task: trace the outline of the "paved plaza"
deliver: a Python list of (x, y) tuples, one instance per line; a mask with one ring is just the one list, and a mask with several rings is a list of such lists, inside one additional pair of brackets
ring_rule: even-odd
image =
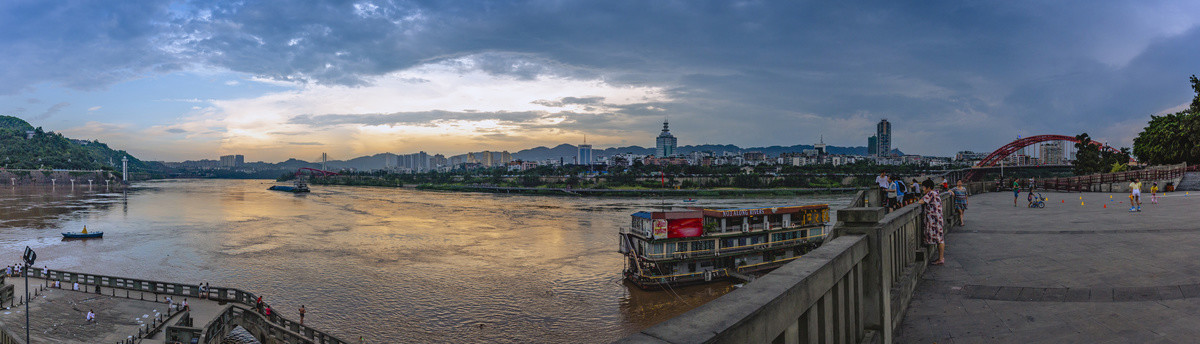
[(903, 320), (897, 335), (897, 343), (1194, 343), (1200, 340), (1200, 194), (1172, 193), (1160, 196), (1160, 204), (1150, 204), (1146, 193), (1141, 212), (1130, 212), (1126, 193), (1043, 193), (1049, 200), (1045, 209), (1028, 209), (1023, 194), (1014, 208), (1011, 191), (972, 196), (965, 227), (954, 227), (947, 235), (946, 265), (929, 267)]
[[(72, 291), (70, 285), (63, 283), (64, 290), (51, 288), (38, 291), (38, 295), (29, 304), (30, 313), (31, 343), (116, 343), (138, 333), (139, 327), (145, 330), (157, 314), (167, 312), (164, 296), (121, 289), (102, 288), (103, 294), (96, 294), (92, 286), (82, 286), (82, 291)], [(0, 327), (23, 340), (25, 335), (25, 305), (18, 304), (10, 309), (0, 310)], [(202, 326), (219, 314), (223, 306), (213, 301), (188, 298), (189, 305), (197, 326)], [(5, 282), (14, 286), (18, 300), (24, 295), (24, 280), (20, 277), (8, 277)], [(30, 291), (47, 284), (44, 279), (29, 278)], [(97, 322), (87, 322), (84, 315), (91, 309), (97, 314)], [(163, 341), (163, 333), (159, 332), (148, 340)], [(182, 298), (174, 297), (177, 307)]]

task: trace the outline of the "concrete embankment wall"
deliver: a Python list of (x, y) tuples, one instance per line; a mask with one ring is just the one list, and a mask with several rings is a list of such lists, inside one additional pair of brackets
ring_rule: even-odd
[(106, 171), (68, 171), (60, 170), (56, 171), (44, 170), (0, 170), (0, 185), (45, 185), (70, 186), (73, 178), (75, 186), (87, 186), (90, 179), (94, 186), (105, 186), (106, 180), (113, 186), (119, 186), (121, 181), (120, 175)]

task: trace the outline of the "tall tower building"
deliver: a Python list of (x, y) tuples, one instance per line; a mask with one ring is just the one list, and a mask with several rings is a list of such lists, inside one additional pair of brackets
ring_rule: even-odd
[(890, 156), (892, 149), (891, 143), (892, 141), (892, 128), (887, 119), (882, 119), (877, 126), (877, 139), (878, 155), (883, 156)]
[(878, 156), (878, 140), (877, 136), (868, 136), (867, 151), (868, 156)]
[(592, 145), (586, 143), (586, 137), (584, 143), (578, 146), (578, 150), (577, 163), (581, 165), (591, 165), (593, 161), (592, 150)]
[(823, 135), (822, 135), (818, 144), (814, 145), (814, 149), (818, 152), (819, 155), (827, 155), (827, 145), (823, 143)]
[(656, 156), (661, 157), (668, 157), (676, 154), (677, 139), (669, 132), (668, 123), (665, 119), (664, 122), (662, 131), (656, 140)]

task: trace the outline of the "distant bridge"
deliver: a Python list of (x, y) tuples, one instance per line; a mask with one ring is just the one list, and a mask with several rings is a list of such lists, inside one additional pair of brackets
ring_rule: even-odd
[[(983, 173), (995, 167), (1012, 154), (1025, 148), (1039, 143), (1053, 141), (1066, 141), (1076, 143), (1082, 143), (1079, 139), (1073, 136), (1061, 135), (1037, 135), (1017, 139), (999, 148), (988, 155), (976, 165), (966, 170), (966, 174), (954, 180), (962, 179), (967, 181), (976, 180), (981, 177)], [(1018, 166), (1010, 166), (1007, 168), (1058, 168), (1071, 165), (1020, 165)], [(1092, 141), (1089, 143), (1096, 146), (1103, 150), (1114, 152), (1119, 152), (1119, 150), (1096, 141)]]

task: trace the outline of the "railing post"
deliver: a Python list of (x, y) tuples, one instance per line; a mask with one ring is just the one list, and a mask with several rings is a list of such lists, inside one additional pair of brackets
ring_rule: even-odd
[(883, 238), (878, 222), (885, 217), (885, 207), (861, 207), (840, 209), (837, 214), (840, 225), (831, 230), (831, 237), (849, 234), (866, 235), (869, 249), (864, 265), (863, 292), (865, 307), (864, 327), (869, 330), (878, 331), (881, 344), (891, 344), (893, 339), (892, 328), (891, 292), (892, 286), (892, 264), (886, 261), (891, 254), (891, 245), (887, 238)]

